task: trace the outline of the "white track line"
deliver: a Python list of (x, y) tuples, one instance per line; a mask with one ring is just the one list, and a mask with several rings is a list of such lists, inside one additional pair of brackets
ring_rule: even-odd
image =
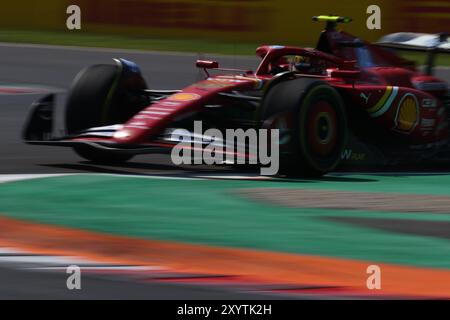
[(131, 178), (150, 179), (173, 180), (195, 180), (218, 179), (228, 179), (232, 180), (245, 179), (264, 180), (271, 179), (270, 177), (265, 177), (253, 175), (241, 176), (233, 174), (227, 175), (203, 175), (188, 177), (171, 176), (157, 175), (135, 174), (120, 174), (98, 173), (94, 173), (90, 174), (86, 173), (69, 173), (65, 174), (6, 174), (4, 175), (0, 174), (0, 183), (7, 183), (12, 182), (46, 178), (54, 178), (68, 176), (87, 176), (110, 177)]
[(0, 256), (0, 263), (26, 264), (51, 265), (93, 265), (100, 264), (97, 262), (77, 257), (57, 256), (32, 255), (30, 256), (10, 255), (12, 256)]
[(30, 180), (34, 179), (49, 178), (66, 176), (70, 175), (74, 175), (75, 174), (71, 174), (67, 173), (69, 174), (1, 174), (0, 177), (0, 183), (4, 183), (20, 181)]
[(68, 266), (74, 265), (80, 267), (81, 270), (86, 271), (158, 271), (166, 270), (168, 269), (160, 266), (152, 266), (120, 265), (118, 264), (101, 262), (88, 259), (82, 257), (68, 256), (40, 255), (35, 253), (36, 252), (30, 253), (22, 250), (11, 248), (4, 248), (0, 247), (0, 263), (11, 264), (22, 269), (39, 270), (66, 270)]
[(202, 178), (190, 177), (176, 177), (153, 175), (145, 175), (135, 174), (137, 175), (129, 174), (119, 174), (97, 173), (90, 174), (84, 173), (64, 173), (60, 174), (0, 174), (0, 184), (5, 183), (30, 180), (48, 178), (53, 178), (69, 176), (94, 176), (103, 177), (107, 176), (112, 177), (134, 178), (151, 179), (177, 180), (199, 180)]
[[(97, 173), (90, 174), (84, 173), (66, 173), (64, 174), (6, 174), (4, 175), (0, 174), (0, 184), (21, 181), (48, 178), (55, 178), (69, 176), (90, 176), (107, 177), (130, 178), (166, 180), (237, 180), (260, 181), (272, 181), (276, 180), (285, 181), (301, 181), (306, 179), (291, 179), (274, 176), (261, 176), (253, 174), (241, 175), (233, 173), (227, 174), (200, 174), (187, 177), (158, 175), (132, 174), (119, 174)], [(406, 176), (448, 175), (450, 175), (450, 172), (336, 172), (326, 175), (325, 177), (365, 176), (397, 176), (401, 175)]]
[[(168, 270), (164, 268), (159, 266), (117, 266), (113, 265), (103, 266), (89, 266), (79, 265), (80, 269), (83, 271), (157, 271)], [(54, 271), (65, 270), (68, 268), (62, 267), (57, 266), (55, 267), (39, 267), (31, 268), (29, 269), (36, 270), (49, 270)]]

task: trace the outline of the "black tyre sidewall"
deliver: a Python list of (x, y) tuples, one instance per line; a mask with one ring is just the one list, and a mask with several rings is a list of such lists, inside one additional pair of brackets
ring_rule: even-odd
[(67, 130), (69, 134), (73, 134), (82, 130), (89, 128), (108, 124), (107, 120), (105, 116), (107, 105), (107, 99), (110, 94), (115, 82), (119, 76), (120, 71), (118, 65), (96, 65), (83, 69), (77, 76), (74, 81), (70, 90), (68, 100), (67, 100), (65, 121)]
[[(298, 125), (294, 134), (294, 142), (300, 149), (301, 158), (318, 174), (323, 174), (332, 171), (340, 162), (342, 153), (346, 145), (348, 133), (347, 126), (347, 119), (344, 104), (340, 95), (335, 89), (328, 85), (319, 84), (310, 89), (303, 98), (297, 113)], [(310, 122), (309, 113), (314, 102), (324, 100), (330, 104), (336, 113), (337, 119), (337, 132), (338, 130), (337, 144), (330, 156), (324, 157), (318, 157), (311, 152), (307, 138), (306, 129), (308, 120)]]
[[(66, 108), (65, 121), (68, 134), (75, 134), (78, 132), (89, 128), (115, 124), (119, 122), (128, 120), (127, 118), (135, 112), (134, 108), (121, 113), (119, 108), (133, 107), (128, 104), (124, 95), (125, 89), (120, 82), (121, 68), (117, 65), (104, 65), (93, 65), (82, 70), (76, 77), (71, 87)], [(73, 148), (76, 153), (81, 157), (94, 162), (103, 163), (109, 163), (122, 162), (132, 159), (133, 155), (120, 154), (105, 150), (100, 150), (90, 146), (84, 145), (80, 145)], [(145, 81), (138, 81), (138, 86), (145, 87)]]
[[(338, 92), (324, 81), (310, 78), (300, 78), (293, 80), (289, 80), (276, 84), (266, 94), (262, 107), (260, 120), (264, 127), (265, 121), (283, 113), (287, 113), (294, 118), (294, 125), (291, 131), (291, 138), (288, 144), (284, 146), (280, 146), (280, 174), (291, 176), (312, 177), (319, 177), (333, 170), (339, 163), (341, 158), (341, 154), (346, 145), (347, 137), (347, 120), (345, 106), (341, 97)], [(306, 131), (306, 124), (308, 120), (308, 114), (311, 108), (313, 102), (317, 100), (323, 99), (329, 103), (335, 111), (337, 116), (338, 138), (338, 142), (332, 154), (327, 158), (320, 159), (313, 155), (308, 146)]]

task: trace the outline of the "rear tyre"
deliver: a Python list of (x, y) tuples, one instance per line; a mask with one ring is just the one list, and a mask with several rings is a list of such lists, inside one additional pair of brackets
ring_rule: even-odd
[[(67, 130), (69, 134), (75, 134), (86, 129), (94, 127), (111, 125), (125, 122), (140, 110), (139, 91), (146, 88), (145, 81), (140, 77), (136, 77), (132, 79), (127, 79), (126, 83), (121, 79), (122, 69), (119, 65), (95, 65), (82, 70), (76, 77), (70, 90), (66, 110), (65, 122)], [(131, 159), (133, 155), (118, 154), (113, 152), (102, 150), (87, 146), (77, 146), (73, 148), (76, 153), (83, 158), (91, 161), (105, 163), (123, 162)]]
[(270, 128), (277, 129), (275, 118), (283, 114), (290, 124), (289, 129), (289, 139), (285, 144), (280, 146), (280, 173), (290, 176), (303, 177), (319, 177), (335, 169), (339, 163), (346, 144), (348, 132), (347, 127), (347, 121), (344, 104), (338, 92), (325, 82), (312, 79), (296, 79), (277, 84), (267, 93), (262, 108), (262, 119), (266, 125), (271, 123)]

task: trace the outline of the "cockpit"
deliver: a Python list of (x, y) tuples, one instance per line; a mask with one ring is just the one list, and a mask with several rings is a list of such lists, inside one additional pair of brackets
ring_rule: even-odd
[(313, 49), (298, 48), (294, 47), (270, 46), (265, 46), (258, 48), (257, 55), (261, 57), (262, 61), (258, 69), (257, 74), (262, 75), (276, 75), (285, 72), (293, 72), (312, 75), (323, 76), (327, 75), (327, 69), (333, 68), (337, 68), (338, 62), (333, 60), (331, 57), (321, 54)]

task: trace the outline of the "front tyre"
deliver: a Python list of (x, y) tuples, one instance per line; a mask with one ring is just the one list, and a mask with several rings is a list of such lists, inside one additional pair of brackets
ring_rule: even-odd
[[(131, 72), (125, 70), (123, 64), (117, 64), (115, 65), (96, 65), (88, 67), (79, 73), (75, 79), (69, 92), (68, 101), (66, 107), (66, 127), (69, 134), (76, 134), (88, 128), (124, 123), (142, 108), (142, 101), (140, 98), (141, 91), (146, 88), (146, 84), (139, 71)], [(104, 150), (100, 150), (89, 146), (81, 145), (73, 148), (76, 153), (83, 158), (94, 162), (103, 163), (109, 163), (124, 162), (130, 160), (134, 155), (126, 155)]]

